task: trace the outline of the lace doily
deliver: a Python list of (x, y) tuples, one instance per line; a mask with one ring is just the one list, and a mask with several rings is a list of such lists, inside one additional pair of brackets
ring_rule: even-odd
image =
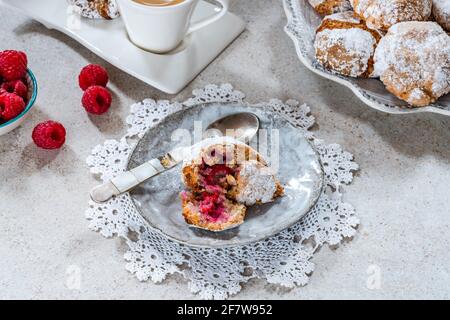
[[(205, 299), (224, 299), (239, 292), (242, 284), (253, 278), (263, 278), (270, 283), (290, 287), (306, 285), (314, 268), (312, 260), (314, 253), (323, 245), (337, 246), (344, 238), (350, 238), (355, 234), (359, 221), (352, 206), (342, 201), (341, 186), (351, 183), (358, 166), (353, 160), (353, 156), (336, 144), (327, 145), (316, 137), (309, 131), (315, 120), (310, 114), (310, 107), (291, 100), (285, 103), (278, 100), (272, 100), (262, 105), (285, 117), (314, 143), (320, 155), (325, 171), (325, 189), (316, 206), (297, 224), (273, 237), (250, 245), (230, 248), (208, 249), (194, 248), (179, 244), (168, 239), (148, 226), (135, 207), (128, 193), (115, 198), (104, 204), (89, 203), (89, 207), (86, 213), (90, 229), (100, 232), (105, 237), (119, 236), (125, 239), (129, 248), (125, 255), (126, 268), (141, 281), (151, 280), (155, 282), (162, 282), (169, 274), (180, 273), (188, 280), (189, 289)], [(243, 102), (245, 95), (233, 89), (231, 85), (225, 84), (220, 86), (209, 85), (202, 89), (193, 91), (193, 97), (182, 103), (173, 103), (148, 99), (131, 107), (131, 113), (127, 120), (129, 128), (125, 137), (118, 141), (110, 140), (94, 148), (87, 161), (92, 173), (98, 175), (103, 182), (125, 170), (129, 156), (137, 140), (150, 128), (156, 125), (166, 116), (183, 108), (188, 108), (207, 102)]]

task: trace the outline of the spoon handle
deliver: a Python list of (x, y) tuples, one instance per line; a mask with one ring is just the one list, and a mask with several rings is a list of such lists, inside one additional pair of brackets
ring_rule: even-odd
[[(128, 192), (148, 179), (161, 173), (175, 166), (179, 163), (188, 158), (192, 153), (192, 151), (198, 149), (212, 141), (214, 138), (210, 138), (201, 141), (192, 146), (184, 147), (177, 147), (165, 155), (155, 159), (153, 159), (137, 167), (119, 174), (119, 175), (103, 184), (92, 189), (90, 193), (91, 198), (94, 202), (103, 203), (109, 200), (113, 197)], [(223, 140), (227, 138), (236, 141), (235, 138), (223, 137)], [(252, 133), (256, 133), (257, 130), (253, 130)], [(215, 139), (221, 138), (220, 137), (216, 137)]]
[(169, 154), (162, 157), (148, 161), (141, 165), (128, 171), (122, 173), (107, 182), (92, 189), (90, 193), (90, 196), (93, 201), (99, 203), (103, 203), (109, 200), (113, 197), (128, 192), (148, 179), (157, 175), (175, 166), (178, 162), (172, 159)]

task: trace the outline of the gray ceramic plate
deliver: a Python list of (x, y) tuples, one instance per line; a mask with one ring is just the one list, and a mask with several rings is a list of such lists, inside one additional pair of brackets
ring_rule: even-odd
[[(298, 129), (294, 128), (284, 117), (275, 114), (263, 106), (253, 106), (242, 104), (214, 104), (202, 105), (183, 110), (167, 117), (164, 121), (154, 128), (149, 130), (139, 142), (130, 158), (129, 169), (141, 164), (146, 160), (154, 158), (165, 153), (173, 148), (177, 143), (172, 141), (171, 136), (176, 129), (186, 129), (193, 133), (194, 121), (202, 120), (205, 128), (210, 122), (223, 116), (238, 112), (253, 112), (259, 117), (262, 129), (266, 129), (268, 133), (269, 150), (271, 150), (271, 141), (275, 141), (272, 129), (278, 130), (279, 136), (279, 153), (281, 159), (277, 176), (285, 188), (285, 196), (272, 203), (260, 206), (255, 206), (249, 209), (245, 222), (237, 228), (217, 233), (192, 228), (185, 222), (182, 216), (179, 194), (184, 188), (181, 178), (181, 165), (149, 180), (133, 191), (131, 196), (140, 212), (150, 226), (160, 231), (168, 237), (183, 244), (199, 247), (222, 247), (248, 244), (274, 235), (298, 222), (315, 204), (319, 197), (323, 186), (323, 171), (317, 152)], [(275, 158), (269, 152), (266, 157), (269, 162)]]
[(358, 98), (369, 106), (383, 112), (395, 114), (403, 114), (429, 112), (441, 114), (450, 116), (450, 95), (446, 95), (433, 104), (425, 107), (417, 108), (410, 107), (407, 103), (390, 94), (379, 79), (358, 79), (341, 76), (326, 69), (316, 62), (314, 46), (315, 31), (320, 24), (322, 19), (309, 4), (307, 0), (283, 0), (288, 22), (285, 30), (294, 42), (300, 60), (308, 69), (321, 76), (346, 86), (351, 89)]

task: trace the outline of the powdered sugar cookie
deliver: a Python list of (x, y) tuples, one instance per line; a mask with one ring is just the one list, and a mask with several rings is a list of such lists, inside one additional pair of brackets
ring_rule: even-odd
[(433, 0), (433, 15), (435, 19), (445, 30), (450, 31), (450, 0)]
[(347, 11), (352, 10), (352, 7), (350, 3), (350, 0), (308, 0), (312, 7), (320, 14), (325, 15), (329, 15), (335, 13)]
[(389, 29), (387, 35), (380, 41), (375, 54), (375, 75), (379, 75), (388, 90), (396, 96), (414, 106), (426, 106), (434, 102), (440, 97), (450, 92), (450, 38), (442, 28), (436, 22), (404, 22), (395, 25)]
[(317, 31), (315, 42), (316, 57), (319, 63), (325, 67), (345, 76), (358, 77), (369, 77), (373, 70), (373, 57), (377, 44), (381, 37), (377, 31), (367, 28), (364, 22), (351, 11), (339, 13), (325, 17)]
[(375, 29), (388, 30), (393, 25), (399, 22), (410, 21), (427, 21), (431, 14), (432, 4), (432, 0), (351, 0), (354, 10), (361, 18), (365, 19), (368, 26)]
[(87, 18), (96, 19), (113, 19), (119, 17), (119, 12), (117, 4), (115, 0), (68, 0), (68, 3), (73, 6), (78, 13), (82, 16)]

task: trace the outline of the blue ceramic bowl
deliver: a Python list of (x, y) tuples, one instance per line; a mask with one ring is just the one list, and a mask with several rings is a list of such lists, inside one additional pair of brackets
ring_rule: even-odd
[(27, 83), (28, 89), (28, 102), (23, 112), (15, 118), (8, 121), (0, 124), (0, 136), (9, 132), (21, 125), (27, 116), (29, 112), (33, 106), (36, 100), (38, 91), (38, 87), (36, 79), (32, 71), (28, 69), (25, 79)]

